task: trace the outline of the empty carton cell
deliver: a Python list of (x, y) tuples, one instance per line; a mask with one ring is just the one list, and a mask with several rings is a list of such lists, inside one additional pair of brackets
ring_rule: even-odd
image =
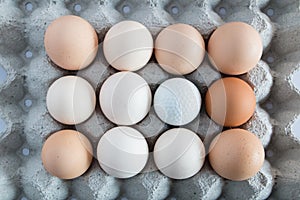
[(157, 172), (147, 172), (134, 177), (131, 179), (125, 180), (122, 186), (122, 191), (124, 192), (120, 195), (124, 198), (135, 200), (141, 199), (164, 199), (169, 195), (170, 189), (171, 180), (163, 175), (159, 172), (155, 171)]
[(30, 199), (46, 199), (48, 200), (53, 199), (57, 199), (62, 200), (67, 198), (69, 194), (68, 188), (68, 184), (62, 180), (61, 180), (56, 177), (54, 177), (47, 172), (46, 171), (43, 166), (39, 155), (35, 157), (33, 157), (25, 162), (21, 170), (21, 182), (25, 195)]
[[(253, 177), (245, 181), (239, 182), (230, 181), (226, 181), (225, 187), (224, 187), (222, 196), (226, 199), (240, 199), (238, 198), (245, 199), (243, 198), (252, 199), (267, 199), (271, 193), (272, 192), (272, 188), (274, 184), (274, 179), (271, 166), (269, 162), (267, 161), (266, 160), (263, 166), (259, 172)], [(237, 191), (239, 191), (248, 191), (241, 193)]]
[(85, 175), (74, 180), (71, 187), (71, 190), (74, 196), (75, 196), (79, 199), (115, 199), (119, 196), (121, 183), (118, 179), (112, 177), (106, 174), (101, 170), (99, 168), (97, 161), (95, 161)]

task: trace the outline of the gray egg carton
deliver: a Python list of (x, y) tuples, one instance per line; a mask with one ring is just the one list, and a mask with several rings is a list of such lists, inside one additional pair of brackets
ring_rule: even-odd
[[(11, 200), (70, 199), (74, 200), (141, 199), (155, 200), (162, 199), (176, 200), (213, 199), (300, 199), (300, 129), (294, 130), (295, 122), (300, 119), (300, 91), (291, 80), (296, 79), (299, 83), (300, 73), (300, 4), (298, 0), (195, 0), (98, 0), (62, 0), (0, 0), (0, 200)], [(257, 100), (257, 106), (254, 116), (242, 127), (254, 133), (261, 139), (266, 151), (266, 160), (260, 172), (248, 180), (240, 182), (227, 181), (215, 173), (207, 161), (199, 173), (191, 178), (179, 181), (170, 179), (160, 173), (156, 168), (151, 153), (148, 163), (142, 173), (130, 179), (122, 180), (111, 177), (103, 172), (95, 159), (90, 168), (83, 176), (71, 181), (64, 181), (52, 176), (46, 172), (41, 163), (40, 154), (43, 143), (50, 134), (64, 128), (75, 128), (88, 136), (95, 147), (104, 132), (115, 126), (104, 117), (98, 105), (92, 117), (84, 123), (71, 127), (60, 124), (51, 118), (46, 108), (46, 93), (51, 83), (61, 76), (74, 73), (57, 68), (48, 59), (43, 44), (43, 36), (46, 28), (52, 21), (60, 16), (70, 14), (78, 15), (89, 21), (97, 32), (101, 41), (109, 28), (118, 22), (127, 19), (139, 21), (149, 28), (154, 38), (162, 28), (174, 23), (185, 23), (193, 25), (207, 40), (214, 29), (226, 22), (233, 21), (241, 21), (251, 24), (260, 34), (263, 40), (264, 51), (262, 59), (249, 73), (240, 77), (253, 86)], [(99, 94), (99, 89), (104, 80), (116, 71), (107, 64), (100, 46), (97, 58), (88, 68), (76, 73), (89, 81)], [(144, 134), (151, 150), (159, 134), (171, 127), (161, 122), (151, 108), (149, 115), (134, 127)], [(198, 133), (207, 147), (211, 140), (222, 128), (209, 119), (203, 108), (198, 117), (186, 127)], [(212, 67), (206, 57), (199, 69), (185, 77), (194, 82), (203, 96), (209, 85), (221, 76)], [(171, 77), (158, 66), (153, 58), (147, 66), (137, 72), (148, 82), (153, 92), (161, 82)]]

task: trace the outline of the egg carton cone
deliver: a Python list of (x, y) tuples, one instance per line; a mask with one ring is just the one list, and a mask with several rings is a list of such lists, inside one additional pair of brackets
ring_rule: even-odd
[[(90, 0), (40, 0), (1, 0), (0, 6), (0, 200), (54, 200), (88, 200), (117, 199), (121, 200), (142, 199), (155, 200), (166, 199), (170, 200), (199, 199), (298, 199), (300, 195), (299, 185), (300, 181), (300, 124), (300, 32), (300, 4), (298, 0), (221, 0)], [(87, 172), (77, 179), (66, 181), (50, 175), (43, 167), (40, 155), (43, 143), (52, 133), (65, 128), (74, 128), (85, 133), (92, 143), (94, 150), (101, 136), (115, 125), (106, 119), (98, 106), (92, 116), (84, 123), (71, 127), (60, 124), (51, 117), (46, 107), (46, 94), (49, 87), (56, 79), (69, 74), (81, 76), (90, 82), (98, 96), (101, 85), (108, 77), (116, 72), (105, 60), (101, 44), (95, 60), (89, 67), (75, 74), (61, 69), (54, 65), (47, 56), (43, 43), (45, 30), (52, 21), (61, 16), (70, 14), (77, 15), (89, 21), (96, 31), (101, 43), (109, 28), (123, 20), (134, 20), (140, 22), (149, 28), (154, 39), (165, 26), (176, 23), (184, 23), (192, 25), (201, 33), (206, 41), (215, 29), (226, 22), (241, 21), (252, 25), (259, 33), (263, 42), (263, 55), (256, 67), (246, 74), (238, 76), (251, 85), (255, 93), (257, 104), (253, 117), (241, 127), (256, 134), (262, 142), (266, 152), (266, 160), (262, 168), (254, 177), (242, 182), (235, 182), (224, 179), (214, 172), (207, 161), (201, 171), (191, 178), (181, 181), (169, 179), (157, 170), (151, 153), (147, 164), (143, 172), (132, 178), (124, 180), (114, 178), (106, 174), (95, 159)], [(152, 108), (146, 118), (133, 127), (144, 133), (151, 151), (159, 135), (172, 127), (162, 122)], [(197, 132), (207, 147), (215, 135), (222, 131), (222, 127), (212, 121), (203, 108), (198, 117), (184, 127)], [(206, 56), (200, 67), (192, 73), (184, 76), (196, 85), (203, 96), (211, 83), (222, 76), (213, 68)], [(152, 57), (150, 62), (137, 73), (145, 79), (154, 93), (160, 83), (175, 76), (165, 73)]]

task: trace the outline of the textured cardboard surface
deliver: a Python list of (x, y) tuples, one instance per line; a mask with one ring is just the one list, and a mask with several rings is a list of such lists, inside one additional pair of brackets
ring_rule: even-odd
[[(14, 1), (4, 0), (0, 2), (0, 192), (0, 200), (15, 199), (112, 199), (218, 199), (266, 199), (270, 194), (272, 199), (295, 199), (300, 198), (299, 184), (300, 180), (299, 138), (292, 127), (300, 114), (300, 104), (299, 91), (291, 80), (299, 79), (300, 63), (300, 39), (299, 34), (300, 20), (299, 1), (261, 0), (195, 0), (142, 0), (98, 0), (67, 0), (63, 1), (51, 0), (18, 0)], [(253, 86), (257, 100), (257, 108), (255, 114), (243, 127), (258, 135), (266, 149), (266, 161), (262, 169), (255, 177), (243, 182), (234, 182), (225, 180), (216, 174), (207, 163), (200, 172), (193, 177), (183, 181), (174, 181), (164, 176), (156, 170), (151, 157), (143, 173), (128, 180), (119, 180), (105, 174), (95, 160), (89, 170), (81, 177), (72, 181), (64, 181), (50, 175), (43, 168), (40, 157), (41, 148), (46, 138), (52, 133), (66, 127), (53, 120), (47, 111), (45, 101), (47, 89), (53, 81), (60, 77), (71, 73), (55, 67), (47, 58), (43, 45), (44, 31), (51, 21), (62, 15), (77, 14), (89, 21), (94, 26), (101, 42), (109, 27), (122, 20), (129, 19), (139, 21), (149, 28), (154, 38), (160, 30), (170, 24), (181, 22), (193, 25), (207, 39), (215, 28), (226, 22), (233, 21), (241, 21), (251, 24), (260, 34), (263, 40), (264, 52), (262, 59), (257, 66), (247, 74), (240, 77)], [(97, 58), (90, 67), (77, 73), (88, 80), (95, 88), (97, 92), (105, 79), (116, 71), (106, 63), (101, 47)], [(115, 126), (105, 118), (97, 105), (96, 113), (87, 121), (75, 127), (90, 138), (95, 148), (102, 133)], [(219, 133), (222, 128), (211, 121), (202, 108), (199, 117), (186, 126), (199, 134), (206, 146), (215, 134)], [(170, 128), (160, 121), (152, 110), (149, 115), (135, 127), (144, 134), (151, 149), (160, 133)], [(196, 83), (203, 97), (208, 85), (221, 76), (210, 65), (207, 58), (197, 71), (184, 77)], [(148, 65), (137, 72), (148, 82), (153, 92), (161, 82), (173, 76), (163, 71), (152, 59)]]

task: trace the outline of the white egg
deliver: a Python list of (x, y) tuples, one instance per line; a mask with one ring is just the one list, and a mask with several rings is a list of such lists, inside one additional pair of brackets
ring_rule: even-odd
[(205, 149), (203, 144), (199, 137), (193, 132), (187, 129), (183, 128), (174, 128), (163, 133), (159, 138), (156, 143), (154, 147), (154, 160), (156, 165), (161, 172), (165, 175), (171, 178), (176, 179), (185, 179), (190, 177), (194, 175), (199, 172), (202, 167), (205, 160)]
[(166, 81), (161, 84), (156, 91), (154, 97), (154, 108), (156, 113), (162, 121), (168, 124), (176, 126), (184, 125), (192, 121), (199, 114), (201, 106), (201, 102), (202, 102), (199, 90), (197, 88), (193, 83), (188, 80), (181, 78), (174, 78)]
[(143, 169), (147, 162), (149, 152), (147, 143), (143, 135), (139, 132), (133, 128), (129, 127), (122, 126), (113, 128), (106, 132), (101, 138), (98, 144), (97, 151), (97, 157), (100, 165), (103, 170), (108, 174), (117, 178), (128, 178), (133, 176), (139, 173)]
[(105, 57), (109, 64), (118, 70), (135, 71), (141, 68), (147, 64), (152, 55), (153, 49), (153, 39), (151, 34), (147, 28), (142, 24), (138, 22), (132, 21), (122, 21), (112, 27), (107, 33), (104, 39), (103, 44), (103, 50)]
[(152, 96), (150, 88), (146, 81), (140, 76), (138, 74), (131, 72), (119, 72), (109, 77), (103, 84), (100, 91), (99, 98), (101, 108), (105, 116), (112, 122), (119, 125), (132, 125), (142, 120), (148, 113), (150, 109), (152, 98)]
[(80, 77), (76, 76), (65, 76), (58, 79), (52, 84), (48, 90), (46, 99), (47, 103), (47, 107), (50, 114), (54, 119), (64, 124), (72, 125), (81, 123), (86, 120), (91, 116), (95, 109), (96, 101), (96, 97), (95, 92), (92, 86), (84, 79)]

